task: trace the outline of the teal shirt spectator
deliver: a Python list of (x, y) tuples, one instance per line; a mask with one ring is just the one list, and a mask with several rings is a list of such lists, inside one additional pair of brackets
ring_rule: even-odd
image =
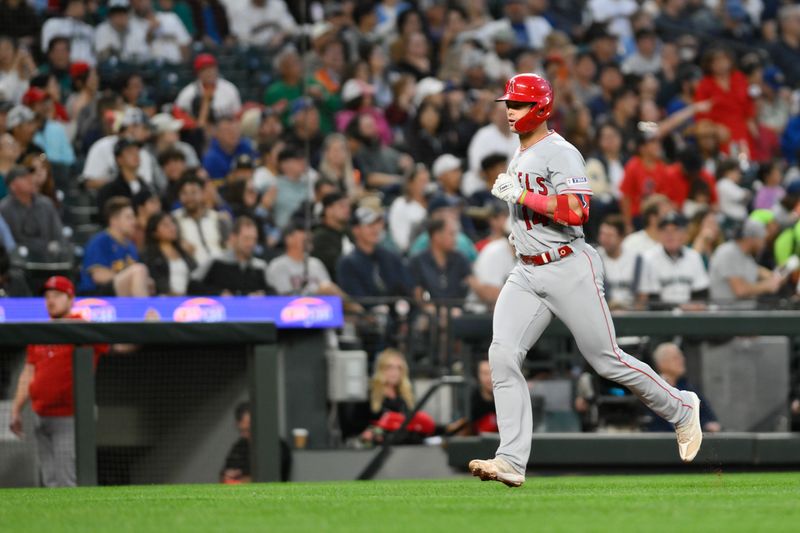
[(175, 13), (184, 25), (191, 36), (195, 35), (196, 30), (191, 9), (187, 3), (181, 0), (176, 1), (165, 1), (167, 2), (157, 1), (154, 4), (155, 10), (159, 12), (171, 12)]
[(5, 180), (5, 173), (0, 172), (0, 199), (4, 198), (8, 193)]
[(34, 137), (33, 142), (44, 149), (46, 155), (49, 161), (56, 164), (69, 165), (74, 164), (76, 159), (74, 150), (69, 140), (64, 126), (58, 122), (51, 120), (47, 120), (43, 129), (37, 132)]
[(278, 228), (282, 228), (287, 225), (292, 215), (303, 203), (309, 194), (309, 187), (307, 178), (303, 177), (297, 180), (290, 179), (284, 176), (277, 177), (277, 197), (273, 207), (273, 212), (274, 220)]
[[(477, 249), (467, 235), (462, 232), (458, 233), (456, 245), (456, 249), (466, 257), (471, 263), (474, 262), (478, 255)], [(409, 257), (412, 257), (428, 249), (429, 247), (429, 236), (427, 232), (422, 232), (409, 249)]]

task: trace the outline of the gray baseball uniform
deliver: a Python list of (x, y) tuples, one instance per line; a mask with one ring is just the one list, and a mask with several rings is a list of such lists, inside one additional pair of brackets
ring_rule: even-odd
[[(647, 365), (624, 352), (617, 346), (612, 319), (603, 294), (603, 264), (597, 252), (584, 242), (582, 227), (561, 225), (522, 206), (510, 205), (514, 243), (518, 254), (535, 255), (550, 251), (550, 262), (539, 267), (518, 262), (502, 289), (495, 307), (493, 322), (493, 338), (489, 351), (489, 355), (501, 443), (496, 453), (523, 474), (530, 454), (532, 431), (532, 412), (529, 392), (521, 367), (526, 355), (555, 315), (569, 328), (583, 356), (600, 375), (627, 387), (651, 409), (673, 424), (689, 421), (691, 410), (688, 394), (669, 385)], [(568, 194), (592, 195), (582, 157), (575, 147), (553, 132), (532, 146), (516, 153), (509, 166), (508, 174), (517, 177), (524, 188), (539, 194)], [(574, 252), (561, 260), (555, 250), (568, 244)]]

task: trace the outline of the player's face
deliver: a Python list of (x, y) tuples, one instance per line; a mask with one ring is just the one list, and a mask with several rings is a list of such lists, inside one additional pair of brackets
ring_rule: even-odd
[(525, 116), (532, 107), (533, 103), (525, 102), (506, 101), (506, 116), (508, 121), (509, 127), (512, 131), (516, 131), (514, 124), (521, 118)]
[(57, 319), (65, 317), (69, 312), (72, 306), (73, 298), (63, 292), (55, 290), (49, 290), (45, 292), (45, 303), (48, 314), (52, 319)]

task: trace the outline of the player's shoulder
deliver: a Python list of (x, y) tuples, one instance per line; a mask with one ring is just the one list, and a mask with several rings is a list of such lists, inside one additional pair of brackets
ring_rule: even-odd
[(549, 164), (553, 165), (566, 164), (577, 162), (585, 164), (583, 156), (577, 148), (560, 134), (553, 132), (542, 141), (544, 144), (541, 151), (545, 153)]
[(561, 135), (557, 132), (553, 132), (546, 139), (552, 147), (561, 150), (565, 150), (580, 155), (580, 151), (574, 145)]

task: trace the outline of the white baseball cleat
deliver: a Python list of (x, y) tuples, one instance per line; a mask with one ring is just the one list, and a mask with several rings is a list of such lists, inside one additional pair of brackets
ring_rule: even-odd
[(696, 456), (700, 449), (703, 437), (700, 419), (700, 401), (698, 396), (693, 392), (685, 391), (689, 394), (692, 411), (691, 419), (686, 423), (680, 426), (676, 426), (676, 431), (680, 458), (683, 462), (688, 463), (692, 461)]
[(525, 476), (518, 473), (506, 460), (499, 458), (484, 460), (472, 460), (469, 464), (469, 469), (473, 476), (479, 477), (483, 481), (499, 481), (510, 487), (520, 487), (525, 481)]

